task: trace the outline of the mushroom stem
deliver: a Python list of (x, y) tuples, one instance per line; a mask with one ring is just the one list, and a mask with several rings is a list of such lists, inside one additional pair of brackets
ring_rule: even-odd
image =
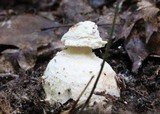
[(92, 53), (92, 49), (88, 47), (67, 47), (66, 50), (68, 53), (73, 54), (87, 54)]

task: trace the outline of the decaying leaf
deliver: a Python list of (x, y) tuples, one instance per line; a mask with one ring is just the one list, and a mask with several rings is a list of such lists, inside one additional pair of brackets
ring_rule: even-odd
[(7, 99), (7, 96), (5, 92), (0, 92), (0, 114), (6, 113), (4, 114), (10, 114), (12, 109), (13, 108), (9, 105), (11, 105)]
[(14, 69), (11, 63), (5, 56), (6, 55), (1, 55), (0, 58), (0, 64), (1, 62), (0, 67), (0, 73), (7, 72), (13, 73), (14, 71)]
[(120, 38), (125, 38), (126, 39), (130, 33), (132, 29), (135, 24), (135, 22), (142, 18), (142, 15), (137, 12), (131, 13), (133, 12), (128, 11), (124, 13), (120, 16), (124, 21), (125, 21), (121, 31)]
[(16, 3), (21, 4), (25, 4), (27, 6), (32, 6), (32, 5), (36, 8), (42, 8), (40, 9), (45, 8), (46, 8), (50, 7), (55, 4), (57, 0), (48, 0), (50, 1), (44, 0), (40, 0), (42, 1), (36, 0), (20, 0), (22, 1), (16, 0), (10, 0), (12, 1), (8, 0), (1, 0), (0, 3), (0, 5), (5, 6), (13, 6), (18, 4)]
[(36, 57), (37, 55), (36, 51), (32, 51), (28, 50), (27, 49), (22, 51), (23, 50), (18, 49), (20, 50), (16, 49), (8, 49), (2, 52), (2, 53), (8, 61), (7, 62), (11, 63), (9, 67), (10, 69), (10, 67), (12, 68), (13, 66), (14, 70), (15, 71), (19, 71), (21, 68), (26, 70), (31, 68), (34, 67), (36, 61)]
[(144, 28), (139, 28), (141, 27), (137, 25), (141, 25), (143, 22), (143, 20), (139, 20), (136, 24), (135, 22), (135, 25), (132, 30), (126, 41), (125, 48), (132, 62), (133, 62), (132, 67), (132, 72), (137, 72), (139, 67), (141, 66), (142, 62), (148, 55), (148, 53), (146, 49), (145, 42), (143, 38), (145, 37), (143, 33), (144, 33)]
[(155, 3), (154, 5), (152, 1), (152, 3), (147, 0), (143, 0), (137, 3), (138, 7), (138, 11), (142, 16), (145, 21), (146, 37), (146, 43), (148, 43), (148, 41), (155, 30), (156, 32), (158, 31), (159, 23), (159, 13), (160, 9), (158, 7), (157, 8)]
[(151, 53), (150, 54), (156, 55), (160, 55), (160, 32), (154, 32), (146, 45), (147, 46), (147, 50)]
[(106, 5), (106, 0), (89, 0), (89, 4), (94, 8), (101, 8)]
[(155, 19), (157, 15), (158, 11), (159, 13), (159, 8), (156, 7), (154, 3), (153, 5), (153, 0), (152, 3), (146, 0), (140, 0), (142, 1), (138, 2), (137, 6), (138, 4), (138, 9), (141, 13), (142, 11), (143, 17), (146, 21), (151, 21), (149, 22), (155, 23)]
[[(60, 25), (58, 22), (52, 21), (48, 19), (35, 15), (31, 15), (27, 14), (29, 15), (22, 15), (14, 17), (13, 16), (10, 20), (0, 23), (0, 46), (4, 48), (0, 50), (3, 51), (3, 54), (7, 55), (8, 58), (10, 54), (12, 55), (10, 59), (13, 60), (17, 61), (19, 65), (21, 68), (26, 70), (33, 67), (34, 66), (37, 59), (37, 56), (42, 56), (44, 51), (45, 55), (47, 52), (54, 51), (54, 49), (61, 48), (61, 46), (59, 42), (60, 38), (59, 37), (61, 33), (61, 32), (65, 32), (63, 30), (59, 31), (58, 29), (56, 30), (47, 30), (41, 31), (42, 28), (45, 28)], [(6, 51), (5, 52), (6, 49), (11, 49)], [(13, 58), (14, 55), (14, 60)], [(15, 48), (16, 46), (16, 50)]]
[(77, 22), (87, 20), (89, 19), (88, 17), (93, 17), (91, 18), (90, 19), (93, 19), (98, 17), (98, 15), (94, 14), (94, 15), (90, 13), (94, 11), (93, 10), (89, 4), (88, 5), (87, 0), (78, 0), (75, 2), (76, 1), (67, 0), (63, 0), (60, 5), (61, 13), (62, 13), (61, 15), (65, 16), (65, 21), (73, 22)]
[(155, 54), (159, 55), (160, 44), (158, 36), (159, 36), (159, 8), (158, 8), (152, 3), (146, 0), (141, 0), (143, 1), (138, 2), (138, 10), (133, 13), (127, 11), (127, 13), (122, 15), (121, 18), (125, 20), (125, 21), (121, 34), (120, 38), (125, 38), (125, 48), (133, 64), (132, 65), (132, 72), (133, 72), (137, 73), (139, 68), (141, 65), (143, 60), (149, 55)]

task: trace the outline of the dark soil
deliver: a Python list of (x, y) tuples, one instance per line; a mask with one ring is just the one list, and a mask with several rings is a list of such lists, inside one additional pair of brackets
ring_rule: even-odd
[[(42, 80), (41, 78), (48, 63), (54, 56), (56, 52), (60, 50), (59, 48), (52, 48), (48, 46), (41, 44), (37, 44), (41, 46), (36, 47), (40, 54), (35, 56), (36, 57), (34, 66), (26, 70), (21, 67), (19, 61), (15, 60), (12, 58), (7, 58), (6, 62), (0, 64), (8, 64), (7, 59), (13, 59), (9, 66), (4, 68), (10, 68), (12, 65), (11, 72), (5, 72), (0, 70), (0, 114), (46, 114), (55, 114), (67, 109), (70, 106), (59, 103), (52, 105), (44, 101), (45, 95), (42, 85)], [(124, 44), (124, 40), (116, 40), (119, 32), (115, 32), (112, 46), (109, 52), (109, 57), (107, 61), (113, 68), (116, 72), (121, 81), (121, 96), (117, 101), (113, 101), (112, 114), (159, 114), (160, 110), (160, 62), (159, 58), (148, 56), (144, 61), (137, 74), (131, 72), (132, 67), (132, 63), (125, 49)], [(0, 23), (7, 20), (14, 16), (25, 15), (25, 14), (38, 15), (43, 12), (46, 12), (46, 15), (40, 15), (50, 19), (62, 25), (68, 25), (73, 24), (80, 21), (86, 20), (90, 20), (94, 21), (98, 23), (111, 23), (113, 17), (109, 15), (108, 20), (104, 17), (109, 14), (107, 13), (113, 14), (113, 3), (108, 1), (108, 2), (97, 3), (95, 2), (91, 4), (85, 0), (77, 0), (76, 2), (72, 1), (66, 2), (62, 0), (54, 0), (49, 0), (48, 2), (44, 0), (41, 2), (37, 0), (22, 0), (21, 2), (18, 0), (12, 0), (12, 3), (8, 0), (2, 0), (0, 3)], [(61, 37), (66, 30), (69, 26), (65, 27), (61, 27), (64, 29), (57, 28), (51, 29), (55, 34), (53, 41), (59, 37)], [(108, 36), (104, 33), (109, 31), (110, 26), (107, 25), (106, 27), (100, 27), (100, 32), (105, 40)], [(7, 43), (6, 47), (1, 48), (3, 43), (0, 40), (1, 51), (0, 53), (1, 59), (7, 57), (3, 53), (4, 50), (10, 49), (10, 47)], [(123, 9), (134, 6), (136, 0), (132, 0), (134, 1), (130, 3), (125, 2)], [(104, 48), (95, 50), (95, 53), (101, 58), (104, 52)], [(118, 30), (120, 26), (116, 26), (116, 31)], [(21, 47), (17, 46), (20, 50), (24, 51)], [(93, 0), (89, 0), (90, 2)], [(120, 20), (118, 17), (118, 21)]]

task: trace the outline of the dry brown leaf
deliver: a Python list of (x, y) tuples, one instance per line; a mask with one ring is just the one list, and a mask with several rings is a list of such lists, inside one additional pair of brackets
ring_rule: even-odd
[(12, 110), (12, 106), (11, 108), (10, 103), (8, 99), (7, 100), (7, 96), (6, 93), (2, 92), (0, 92), (0, 113), (4, 114), (2, 113), (6, 114), (10, 114)]
[(129, 35), (125, 41), (125, 48), (133, 64), (132, 65), (132, 72), (137, 73), (139, 68), (141, 65), (144, 59), (149, 55), (153, 54), (160, 55), (160, 44), (158, 28), (151, 23), (147, 23), (147, 22), (143, 20), (145, 19), (141, 19), (136, 22), (129, 33)]
[(156, 23), (155, 19), (157, 15), (158, 11), (159, 13), (159, 8), (156, 7), (153, 3), (152, 1), (152, 3), (146, 0), (141, 0), (143, 1), (138, 2), (138, 4), (137, 4), (139, 8), (137, 9), (142, 12), (143, 16), (143, 17), (145, 20), (145, 21), (149, 22)]
[(148, 56), (148, 52), (146, 48), (145, 41), (145, 28), (143, 27), (144, 21), (143, 19), (139, 20), (138, 20), (135, 24), (131, 32), (130, 31), (130, 35), (127, 38), (125, 42), (125, 48), (128, 54), (130, 59), (131, 59), (132, 63), (132, 72), (137, 73), (139, 68), (141, 65), (143, 60)]
[(119, 38), (127, 38), (131, 31), (133, 27), (137, 21), (143, 18), (141, 14), (139, 12), (135, 12), (127, 11), (120, 15), (121, 19), (124, 20), (124, 24), (121, 31)]
[(142, 62), (148, 55), (152, 54), (156, 54), (156, 55), (160, 53), (159, 51), (160, 47), (159, 46), (160, 44), (158, 38), (159, 30), (158, 32), (159, 24), (159, 10), (154, 3), (148, 0), (143, 0), (139, 2), (138, 3), (138, 10), (134, 12), (125, 12), (122, 16), (121, 14), (121, 18), (125, 20), (120, 37), (123, 38), (125, 38), (125, 48), (132, 62), (132, 72), (137, 73), (140, 66), (141, 66)]
[(68, 110), (62, 112), (59, 114), (71, 114), (70, 111), (72, 109), (68, 109)]
[(150, 54), (159, 55), (160, 55), (160, 32), (154, 32), (149, 40), (147, 44), (147, 49), (149, 50)]
[[(65, 31), (66, 28), (59, 29), (53, 30), (47, 30), (41, 31), (42, 28), (47, 28), (60, 25), (58, 22), (47, 19), (37, 15), (31, 15), (27, 14), (25, 15), (13, 16), (10, 20), (0, 23), (0, 44), (1, 48), (3, 45), (3, 49), (0, 50), (5, 52), (2, 53), (8, 56), (5, 57), (9, 57), (11, 55), (10, 61), (17, 61), (18, 65), (23, 69), (26, 70), (34, 67), (35, 64), (38, 57), (48, 56), (48, 52), (49, 54), (53, 54), (53, 52), (59, 48), (62, 48), (59, 42), (61, 37), (60, 37)], [(3, 51), (7, 49), (11, 49), (12, 50)], [(17, 67), (13, 65), (15, 69)], [(16, 50), (15, 48), (16, 46)]]
[(158, 30), (157, 26), (156, 26), (151, 23), (147, 23), (145, 24), (146, 34), (146, 39), (145, 43), (147, 44), (149, 40), (151, 37), (151, 36), (153, 33), (154, 32), (158, 31)]
[[(96, 18), (98, 18), (99, 15), (90, 13), (94, 11), (93, 10), (89, 4), (88, 5), (87, 0), (76, 0), (76, 2), (71, 0), (63, 0), (61, 3), (59, 8), (61, 9), (61, 13), (63, 13), (60, 15), (65, 15), (65, 21), (75, 23), (77, 22), (91, 19), (92, 20)], [(91, 18), (89, 17), (92, 16)]]
[(6, 57), (4, 55), (0, 55), (0, 64), (1, 62), (0, 67), (0, 73), (8, 72), (13, 73), (14, 73), (14, 69), (10, 61), (8, 61)]

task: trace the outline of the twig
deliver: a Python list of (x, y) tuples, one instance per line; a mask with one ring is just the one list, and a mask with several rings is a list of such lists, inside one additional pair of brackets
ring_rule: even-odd
[(109, 48), (111, 47), (112, 39), (113, 34), (116, 20), (116, 18), (118, 11), (119, 1), (121, 0), (117, 0), (117, 2), (115, 12), (113, 21), (111, 29), (109, 36), (108, 43), (105, 49), (105, 52), (104, 57), (102, 62), (101, 67), (99, 71), (98, 75), (95, 82), (90, 94), (85, 103), (81, 109), (80, 114), (88, 104), (92, 96), (97, 85), (99, 79), (101, 75), (103, 68), (105, 64), (105, 62), (108, 57)]
[(3, 78), (7, 78), (11, 77), (14, 78), (18, 78), (20, 76), (15, 74), (9, 73), (0, 73), (0, 77)]
[(57, 28), (66, 27), (70, 27), (74, 25), (72, 24), (68, 24), (66, 25), (60, 25), (49, 27), (45, 28), (41, 28), (41, 31), (45, 31), (45, 30)]
[[(41, 28), (41, 31), (43, 31), (51, 29), (59, 28), (66, 27), (70, 27), (74, 25), (75, 24), (69, 24), (65, 25), (59, 25), (45, 28)], [(109, 26), (113, 24), (96, 24), (99, 26), (109, 27)], [(121, 24), (117, 24), (115, 25), (119, 25)]]
[(160, 58), (160, 55), (150, 55), (150, 57)]
[(145, 101), (151, 103), (146, 96), (141, 93), (138, 91), (132, 88), (127, 88), (132, 91), (133, 91), (137, 94), (144, 98)]

